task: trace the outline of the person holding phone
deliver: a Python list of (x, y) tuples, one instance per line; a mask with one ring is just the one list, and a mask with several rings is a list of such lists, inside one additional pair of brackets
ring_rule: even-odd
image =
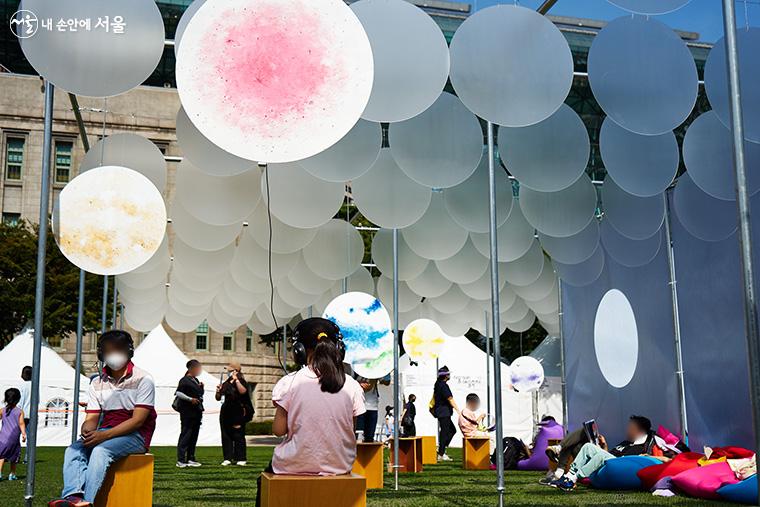
[(195, 452), (204, 410), (203, 405), (204, 385), (198, 378), (202, 372), (202, 366), (199, 361), (192, 359), (186, 363), (187, 372), (179, 382), (175, 393), (176, 401), (176, 408), (180, 415), (181, 427), (177, 447), (177, 467), (181, 468), (188, 467), (198, 467), (202, 465), (195, 458)]
[(247, 457), (245, 437), (245, 425), (252, 420), (254, 413), (249, 386), (243, 374), (239, 363), (230, 363), (227, 367), (228, 376), (226, 380), (217, 386), (215, 396), (216, 400), (223, 400), (220, 415), (220, 421), (223, 455), (222, 466), (228, 466), (233, 463), (244, 467), (247, 463)]

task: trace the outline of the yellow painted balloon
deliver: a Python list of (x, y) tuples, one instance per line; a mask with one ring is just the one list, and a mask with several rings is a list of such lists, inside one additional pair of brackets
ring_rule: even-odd
[(434, 360), (438, 358), (445, 343), (445, 334), (437, 323), (428, 319), (417, 319), (411, 323), (405, 328), (402, 339), (404, 348), (406, 352), (413, 361), (423, 361)]

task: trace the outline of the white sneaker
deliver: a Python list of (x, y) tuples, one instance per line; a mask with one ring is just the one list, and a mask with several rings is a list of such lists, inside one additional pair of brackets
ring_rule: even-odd
[(190, 459), (187, 463), (187, 466), (192, 467), (198, 467), (202, 466), (202, 464), (198, 462), (191, 460)]
[(246, 466), (247, 464), (247, 462), (245, 461), (240, 461), (236, 462), (236, 465), (241, 466)]
[(223, 460), (225, 461), (221, 462), (221, 466), (228, 466), (232, 464), (233, 463), (229, 460)]
[(180, 468), (184, 468), (189, 466), (189, 464), (178, 461), (176, 464), (176, 467)]
[(438, 459), (439, 463), (441, 461), (452, 461), (452, 460), (448, 455), (444, 454), (445, 455), (439, 455), (437, 459)]

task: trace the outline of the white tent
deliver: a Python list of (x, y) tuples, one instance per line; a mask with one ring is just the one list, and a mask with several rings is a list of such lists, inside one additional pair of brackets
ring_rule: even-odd
[[(139, 367), (151, 374), (156, 386), (156, 409), (158, 416), (152, 445), (176, 445), (180, 430), (180, 416), (171, 407), (178, 382), (185, 374), (188, 359), (168, 335), (160, 324), (148, 334), (135, 351), (133, 362)], [(219, 414), (221, 403), (213, 399), (218, 379), (204, 371), (200, 378), (205, 390), (204, 401), (205, 411), (197, 445), (220, 445), (221, 439), (219, 421)]]
[(538, 392), (536, 408), (536, 415), (539, 417), (546, 415), (551, 415), (561, 424), (563, 424), (563, 409), (561, 379), (561, 342), (559, 336), (549, 335), (538, 345), (530, 355), (540, 362), (544, 369), (545, 381), (541, 388)]
[[(39, 446), (66, 446), (70, 444), (74, 392), (75, 370), (51, 348), (45, 345), (41, 348), (40, 377), (40, 394), (37, 441)], [(32, 365), (33, 345), (33, 331), (29, 330), (17, 336), (0, 351), (0, 388), (2, 392), (11, 387), (20, 387), (22, 383), (20, 376), (22, 368), (27, 365)], [(85, 376), (80, 374), (82, 394), (79, 398), (85, 402), (89, 379)], [(84, 410), (80, 414), (80, 423), (83, 419)]]
[[(486, 354), (464, 336), (447, 338), (438, 362), (440, 366), (447, 366), (451, 372), (450, 388), (459, 407), (463, 407), (468, 393), (476, 393), (482, 400), (482, 410), (486, 411)], [(399, 374), (402, 392), (405, 398), (410, 394), (415, 394), (417, 398), (416, 404), (417, 412), (416, 421), (417, 435), (437, 435), (437, 420), (429, 413), (428, 406), (437, 376), (436, 362), (421, 363), (417, 366), (410, 364), (409, 357), (405, 355), (400, 358)], [(505, 436), (514, 436), (529, 442), (532, 437), (533, 426), (532, 415), (532, 398), (530, 393), (517, 393), (510, 388), (509, 379), (509, 367), (502, 363), (502, 382), (503, 428)], [(379, 418), (382, 422), (385, 405), (393, 405), (392, 386), (380, 386)], [(458, 431), (452, 442), (452, 447), (461, 447), (462, 443), (461, 435)], [(493, 415), (495, 393), (491, 391), (491, 412)], [(493, 358), (491, 358), (491, 384), (493, 387)]]

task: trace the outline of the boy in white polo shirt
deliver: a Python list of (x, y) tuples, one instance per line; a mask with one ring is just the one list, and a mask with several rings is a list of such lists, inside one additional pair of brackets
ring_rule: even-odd
[(130, 454), (147, 452), (155, 428), (156, 414), (154, 409), (155, 389), (153, 379), (144, 371), (134, 366), (131, 360), (134, 350), (132, 337), (125, 331), (113, 330), (102, 334), (98, 342), (98, 357), (104, 364), (102, 375), (94, 379), (89, 387), (86, 417), (81, 427), (81, 437), (65, 451), (63, 470), (64, 485), (61, 499), (50, 502), (49, 507), (84, 507), (92, 505), (105, 477), (110, 464)]

